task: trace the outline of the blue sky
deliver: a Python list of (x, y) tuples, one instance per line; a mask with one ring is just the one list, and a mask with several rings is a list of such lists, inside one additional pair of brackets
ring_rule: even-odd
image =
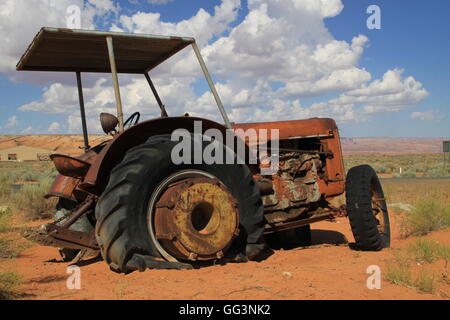
[[(420, 1), (416, 0), (400, 1), (333, 0), (331, 6), (309, 11), (309, 0), (294, 8), (299, 11), (297, 21), (271, 1), (240, 1), (236, 0), (196, 1), (173, 0), (167, 3), (153, 4), (146, 0), (122, 1), (98, 0), (63, 0), (45, 8), (46, 1), (32, 0), (6, 0), (0, 7), (0, 15), (10, 10), (19, 20), (23, 9), (32, 1), (36, 2), (46, 14), (29, 13), (29, 26), (14, 29), (17, 34), (9, 36), (9, 47), (0, 49), (0, 57), (7, 57), (2, 61), (16, 61), (41, 25), (64, 27), (66, 6), (72, 3), (83, 6), (83, 27), (102, 29), (118, 28), (124, 31), (154, 33), (160, 32), (187, 33), (196, 37), (216, 82), (225, 106), (234, 121), (257, 121), (282, 120), (315, 116), (336, 118), (343, 136), (350, 137), (379, 136), (406, 137), (450, 137), (450, 2), (443, 0)], [(77, 105), (69, 96), (75, 91), (75, 76), (58, 74), (32, 75), (19, 75), (11, 69), (11, 63), (0, 66), (0, 134), (42, 133), (67, 133), (80, 132)], [(204, 82), (195, 66), (190, 65), (189, 52), (185, 52), (178, 60), (156, 72), (154, 78), (170, 111), (177, 114), (185, 111), (219, 120), (213, 110)], [(109, 77), (102, 83), (99, 75), (85, 75), (87, 107), (93, 106), (88, 113), (88, 125), (90, 132), (99, 132), (97, 112), (113, 110), (114, 104), (109, 97), (112, 91)], [(157, 115), (142, 110), (155, 107), (153, 99), (140, 91), (144, 89), (142, 79), (121, 78), (127, 111), (143, 111), (147, 118)], [(366, 25), (367, 7), (374, 4), (381, 8), (381, 30), (369, 30)], [(0, 35), (8, 37), (8, 30), (20, 22), (0, 16)], [(298, 74), (287, 75), (292, 69), (287, 62), (292, 59), (293, 67), (298, 66)], [(186, 66), (186, 72), (179, 77), (174, 76), (180, 65)], [(386, 84), (392, 84), (397, 90), (386, 95)], [(281, 39), (285, 41), (277, 47), (271, 39)], [(67, 105), (67, 111), (59, 112), (58, 104)], [(263, 49), (273, 45), (275, 49), (271, 52)], [(198, 14), (203, 8), (210, 16)], [(344, 84), (335, 77), (341, 74)], [(237, 64), (233, 58), (242, 57)], [(272, 31), (265, 23), (273, 24)], [(272, 66), (282, 63), (281, 69)], [(137, 99), (132, 92), (144, 98)], [(273, 32), (273, 37), (263, 36)], [(315, 25), (314, 29), (301, 32)], [(251, 37), (247, 42), (244, 35)]]
[[(346, 0), (343, 12), (338, 16), (327, 21), (328, 26), (337, 39), (348, 40), (353, 34), (362, 33), (369, 37), (371, 44), (366, 50), (359, 64), (372, 72), (375, 77), (380, 77), (386, 69), (398, 67), (405, 69), (406, 73), (412, 75), (421, 82), (430, 94), (424, 101), (406, 110), (386, 116), (380, 116), (373, 122), (350, 126), (348, 136), (361, 136), (363, 130), (371, 130), (365, 134), (370, 136), (450, 137), (450, 1), (442, 0), (425, 1), (421, 0), (395, 1)], [(354, 19), (371, 4), (378, 4), (382, 11), (382, 30), (368, 30), (364, 19)], [(430, 109), (434, 109), (447, 117), (443, 121), (435, 122), (413, 120), (409, 118), (410, 111), (421, 111)], [(387, 132), (382, 133), (380, 129)]]

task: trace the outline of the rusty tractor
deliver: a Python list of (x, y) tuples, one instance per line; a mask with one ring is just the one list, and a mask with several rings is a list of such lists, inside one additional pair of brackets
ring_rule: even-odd
[[(389, 218), (381, 184), (374, 170), (366, 165), (352, 168), (345, 175), (338, 129), (334, 120), (318, 118), (303, 120), (236, 124), (230, 122), (194, 38), (50, 28), (42, 28), (17, 64), (17, 70), (75, 72), (77, 81), (85, 151), (77, 157), (52, 153), (51, 159), (59, 173), (46, 197), (58, 197), (58, 203), (54, 222), (24, 231), (24, 236), (41, 244), (59, 248), (64, 260), (75, 262), (100, 255), (113, 271), (124, 273), (151, 268), (190, 268), (216, 260), (241, 262), (262, 259), (270, 248), (304, 246), (311, 244), (311, 223), (343, 216), (349, 217), (357, 248), (365, 250), (380, 250), (390, 245)], [(148, 73), (161, 63), (189, 45), (193, 49), (225, 124), (187, 115), (171, 117), (168, 113)], [(231, 149), (233, 163), (208, 163), (204, 161), (176, 164), (171, 161), (171, 153), (176, 144), (171, 138), (171, 133), (178, 129), (193, 133), (197, 122), (201, 122), (201, 135), (207, 136), (210, 129), (226, 134), (228, 129), (259, 130), (277, 129), (279, 133), (277, 145), (267, 140), (267, 155), (277, 155), (279, 160), (276, 173), (263, 174), (264, 163), (258, 159), (255, 164), (249, 161), (255, 142), (235, 134), (235, 143), (244, 145), (247, 157), (239, 163), (236, 149)], [(101, 126), (110, 139), (96, 146), (89, 146), (81, 77), (82, 72), (111, 73), (114, 87), (117, 116), (105, 112), (100, 115)], [(140, 122), (140, 112), (135, 112), (124, 122), (118, 77), (119, 73), (144, 75), (160, 109), (161, 117)], [(346, 205), (332, 206), (332, 199), (346, 194)], [(201, 151), (208, 147), (213, 139), (204, 139), (200, 145)]]

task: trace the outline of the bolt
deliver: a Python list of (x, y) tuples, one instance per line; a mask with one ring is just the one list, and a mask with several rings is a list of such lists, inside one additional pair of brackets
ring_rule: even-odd
[(196, 253), (190, 252), (188, 258), (188, 259), (192, 261), (196, 261), (198, 256)]

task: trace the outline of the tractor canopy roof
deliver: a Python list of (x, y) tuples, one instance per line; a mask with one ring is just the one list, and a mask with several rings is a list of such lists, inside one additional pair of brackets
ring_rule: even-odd
[(106, 38), (111, 37), (114, 44), (115, 59), (118, 73), (131, 73), (142, 74), (149, 71), (187, 46), (195, 42), (195, 38), (187, 37), (159, 36), (146, 34), (137, 34), (88, 30), (78, 30), (44, 27), (38, 33), (21, 58), (16, 67), (17, 70), (42, 71), (58, 71), (89, 72), (110, 73), (111, 69)]

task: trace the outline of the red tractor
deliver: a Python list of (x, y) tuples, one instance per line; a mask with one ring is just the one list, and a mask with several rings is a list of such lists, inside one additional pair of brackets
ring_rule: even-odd
[[(51, 157), (59, 174), (46, 197), (59, 197), (55, 222), (25, 231), (25, 237), (42, 244), (58, 247), (64, 259), (74, 262), (99, 252), (113, 271), (126, 273), (147, 268), (191, 268), (202, 261), (222, 260), (239, 262), (262, 259), (269, 247), (289, 247), (311, 244), (310, 223), (348, 215), (358, 249), (379, 250), (390, 245), (390, 234), (388, 213), (381, 185), (374, 170), (366, 165), (353, 168), (345, 175), (338, 129), (334, 120), (320, 118), (275, 122), (232, 124), (229, 120), (197, 46), (194, 38), (65, 29), (42, 28), (18, 63), (17, 70), (76, 72), (84, 140), (84, 153), (77, 157), (54, 153)], [(147, 72), (189, 45), (193, 48), (225, 124), (186, 115), (177, 117), (169, 116)], [(89, 146), (80, 72), (112, 73), (118, 115), (102, 113), (100, 119), (103, 130), (112, 138), (96, 146)], [(144, 74), (160, 108), (161, 117), (141, 122), (138, 111), (124, 121), (117, 73)], [(189, 161), (178, 163), (173, 162), (173, 154), (178, 142), (173, 140), (173, 131), (188, 132), (188, 144), (201, 153), (214, 146), (215, 156), (227, 161), (212, 162), (197, 158), (198, 151), (181, 155)], [(264, 147), (264, 155), (278, 158), (276, 170), (267, 174), (267, 165), (254, 147)], [(233, 148), (210, 136), (211, 132), (232, 136)], [(278, 138), (262, 142), (258, 134), (276, 129)], [(346, 206), (334, 207), (329, 201), (346, 192)], [(256, 140), (244, 135), (248, 131), (257, 132)], [(243, 145), (244, 155), (238, 150)]]

